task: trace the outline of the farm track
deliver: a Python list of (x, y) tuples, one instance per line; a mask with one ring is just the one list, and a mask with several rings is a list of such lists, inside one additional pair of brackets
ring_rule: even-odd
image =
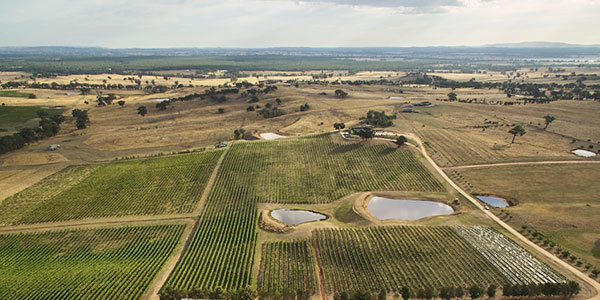
[(189, 214), (183, 215), (143, 216), (132, 216), (113, 218), (97, 219), (63, 222), (41, 223), (0, 227), (0, 234), (17, 233), (21, 233), (39, 231), (58, 229), (70, 229), (90, 227), (97, 227), (121, 225), (136, 225), (162, 222), (181, 221), (194, 222), (193, 216), (195, 215)]
[(231, 148), (229, 145), (221, 155), (207, 183), (194, 211), (195, 216), (201, 213), (205, 203), (212, 190), (222, 166), (222, 164), (227, 154)]
[(317, 283), (319, 291), (319, 293), (321, 296), (323, 300), (327, 300), (327, 296), (324, 275), (323, 276), (322, 262), (321, 264), (316, 235), (312, 234), (311, 236), (311, 240), (315, 257), (315, 261), (317, 270)]
[(147, 299), (158, 300), (160, 291), (166, 282), (169, 278), (172, 272), (175, 267), (179, 262), (183, 254), (188, 247), (192, 237), (197, 229), (198, 223), (196, 220), (193, 227), (188, 232), (184, 232), (180, 241), (181, 247), (175, 250), (176, 251), (172, 258), (164, 265), (159, 274), (153, 283), (149, 287), (144, 295), (143, 299)]
[(494, 167), (509, 166), (530, 165), (534, 165), (557, 164), (591, 164), (600, 163), (600, 160), (563, 160), (561, 161), (533, 161), (515, 162), (497, 163), (481, 164), (467, 165), (448, 167), (444, 167), (440, 169), (445, 170), (451, 170), (464, 169), (477, 168)]
[(413, 134), (407, 134), (419, 144), (419, 149), (427, 161), (434, 167), (441, 177), (463, 196), (468, 199), (471, 203), (504, 229), (508, 231), (523, 243), (527, 245), (529, 249), (534, 250), (539, 254), (556, 264), (571, 272), (575, 276), (592, 287), (595, 293), (595, 294), (586, 300), (600, 300), (600, 284), (577, 269), (531, 241), (522, 235), (516, 230), (489, 211), (482, 206), (479, 201), (461, 188), (446, 175), (442, 168), (438, 166), (428, 154), (421, 139), (417, 136)]

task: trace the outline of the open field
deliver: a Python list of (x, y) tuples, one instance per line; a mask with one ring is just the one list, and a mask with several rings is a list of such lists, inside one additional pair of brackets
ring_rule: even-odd
[[(494, 162), (581, 159), (569, 152), (578, 147), (597, 149), (600, 136), (595, 128), (600, 125), (594, 114), (600, 107), (600, 102), (559, 101), (548, 104), (535, 104), (515, 106), (470, 104), (443, 102), (435, 102), (435, 107), (423, 108), (421, 114), (401, 114), (411, 124), (428, 145), (438, 163), (443, 166), (448, 166)], [(512, 135), (507, 132), (515, 124), (521, 124), (528, 132), (523, 136), (517, 137), (514, 144), (511, 144)], [(543, 116), (549, 114), (555, 116), (556, 120), (544, 130)], [(485, 122), (498, 122), (495, 126)], [(457, 90), (458, 95), (462, 92)]]
[(600, 237), (600, 223), (598, 217), (600, 213), (600, 204), (596, 196), (600, 191), (597, 180), (600, 176), (600, 172), (595, 164), (579, 164), (575, 165), (557, 165), (507, 166), (465, 169), (459, 171), (468, 182), (472, 184), (476, 193), (497, 195), (515, 201), (518, 205), (503, 209), (513, 214), (512, 224), (519, 229), (521, 225), (527, 225), (556, 241), (560, 245), (576, 253), (589, 262), (599, 266), (600, 259), (592, 254), (592, 250)]
[(32, 96), (33, 95), (29, 93), (25, 93), (13, 90), (0, 90), (0, 97), (15, 97), (28, 98)]
[(108, 163), (103, 165), (88, 165), (71, 167), (18, 194), (4, 200), (0, 205), (3, 212), (0, 218), (4, 224), (17, 224), (58, 221), (98, 217), (155, 214), (192, 213), (222, 152), (215, 151), (206, 153), (179, 155), (166, 157)]
[(310, 240), (268, 242), (261, 245), (261, 264), (258, 279), (258, 286), (259, 290), (280, 291), (287, 289), (294, 291), (301, 290), (316, 294), (317, 285), (316, 280), (315, 264), (312, 246)]
[(170, 225), (137, 226), (114, 228), (106, 228), (52, 231), (0, 235), (0, 260), (4, 263), (0, 264), (0, 299), (138, 299), (145, 292), (164, 263), (172, 254), (179, 241), (186, 225)]

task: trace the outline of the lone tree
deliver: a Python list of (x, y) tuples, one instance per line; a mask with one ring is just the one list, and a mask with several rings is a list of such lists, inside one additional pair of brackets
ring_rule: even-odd
[(492, 284), (488, 287), (487, 291), (487, 295), (489, 298), (493, 298), (495, 297), (496, 293), (497, 286), (493, 284)]
[(345, 124), (343, 123), (334, 123), (333, 126), (336, 130), (340, 130), (345, 128)]
[(342, 90), (343, 89), (338, 89), (336, 90), (335, 90), (334, 94), (339, 98), (344, 98), (348, 96), (348, 93)]
[(479, 286), (475, 285), (474, 285), (469, 288), (469, 296), (473, 299), (477, 299), (481, 297), (482, 295), (482, 290)]
[(381, 289), (377, 297), (377, 300), (386, 300), (387, 293), (385, 289)]
[(407, 286), (403, 286), (401, 289), (400, 293), (402, 296), (403, 300), (408, 300), (411, 296), (411, 294), (409, 288)]
[(402, 136), (399, 136), (395, 142), (398, 147), (402, 146), (407, 142), (407, 138), (405, 136), (401, 135)]
[(221, 114), (225, 113), (225, 109), (223, 108), (218, 108), (217, 112), (220, 114)]
[(122, 108), (124, 106), (125, 102), (124, 100), (120, 100), (117, 102)]
[(553, 122), (556, 118), (554, 116), (550, 115), (545, 115), (547, 116), (544, 116), (545, 121), (545, 125), (544, 130), (548, 127), (549, 124)]
[(147, 113), (147, 108), (144, 106), (139, 106), (137, 109), (137, 114), (141, 115), (143, 118)]
[(453, 92), (451, 92), (447, 95), (449, 100), (453, 101), (457, 100), (457, 94)]
[(517, 135), (522, 136), (526, 133), (525, 129), (520, 125), (516, 125), (516, 126), (509, 130), (508, 133), (512, 134), (513, 136), (511, 144), (514, 143), (515, 139), (515, 138)]

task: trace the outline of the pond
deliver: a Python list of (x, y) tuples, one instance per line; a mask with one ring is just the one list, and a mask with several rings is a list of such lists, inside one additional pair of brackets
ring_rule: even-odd
[(591, 151), (581, 149), (577, 149), (572, 151), (570, 151), (574, 154), (583, 157), (592, 157), (596, 156), (596, 153)]
[(262, 133), (261, 132), (260, 137), (266, 140), (272, 140), (276, 139), (285, 138), (285, 136), (277, 135), (279, 134), (272, 133), (268, 132), (270, 133)]
[(271, 211), (270, 215), (275, 219), (288, 225), (294, 226), (300, 224), (308, 222), (324, 220), (327, 219), (327, 216), (322, 214), (310, 211), (305, 210), (285, 209), (279, 209)]
[(381, 220), (415, 220), (432, 216), (452, 214), (454, 211), (452, 207), (443, 203), (431, 201), (411, 200), (402, 200), (379, 197), (373, 197), (369, 200), (368, 209), (372, 215)]
[(477, 198), (483, 202), (494, 207), (500, 208), (503, 207), (508, 207), (509, 205), (505, 200), (498, 197), (492, 196), (481, 196), (476, 196), (476, 198)]

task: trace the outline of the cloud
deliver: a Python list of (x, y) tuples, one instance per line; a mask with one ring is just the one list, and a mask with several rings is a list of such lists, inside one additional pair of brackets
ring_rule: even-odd
[(438, 45), (473, 45), (532, 40), (543, 40), (587, 44), (600, 43), (596, 28), (600, 27), (600, 0), (371, 0), (131, 0), (127, 1), (117, 0), (34, 0), (0, 1), (0, 28), (8, 28), (0, 31), (0, 46), (28, 46), (51, 45), (124, 47), (264, 47), (287, 46), (415, 46)]
[(374, 8), (390, 10), (394, 13), (409, 14), (426, 14), (447, 12), (448, 8), (465, 6), (464, 1), (472, 1), (470, 0), (381, 0), (377, 1), (363, 0), (300, 0), (296, 3), (323, 4), (350, 6), (360, 8)]
[(398, 8), (403, 7), (429, 7), (452, 6), (461, 6), (464, 4), (458, 0), (382, 0), (378, 1), (364, 0), (303, 0), (299, 2), (316, 3), (329, 3), (341, 5), (363, 6), (380, 7)]

